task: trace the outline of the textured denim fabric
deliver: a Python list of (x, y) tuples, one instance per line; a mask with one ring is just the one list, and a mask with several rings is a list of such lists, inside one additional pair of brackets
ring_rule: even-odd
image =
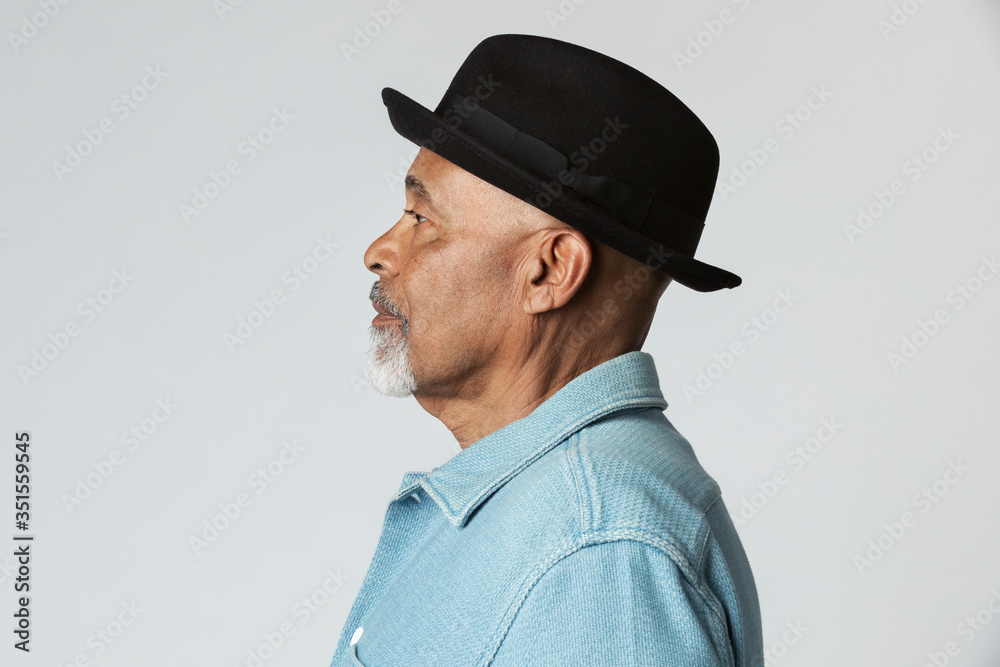
[(614, 358), (573, 379), (528, 415), (477, 441), (431, 472), (407, 472), (387, 509), (379, 543), (336, 647), (332, 666), (517, 666), (646, 665), (685, 667), (763, 667), (760, 610), (751, 568), (715, 481), (702, 468), (689, 444), (668, 421), (652, 356), (638, 350)]

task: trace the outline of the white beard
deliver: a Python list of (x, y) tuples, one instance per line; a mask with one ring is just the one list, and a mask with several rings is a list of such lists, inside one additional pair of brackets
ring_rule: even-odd
[(407, 326), (387, 325), (380, 326), (372, 325), (369, 327), (370, 345), (366, 356), (365, 373), (369, 386), (376, 392), (386, 396), (405, 397), (416, 391), (417, 381), (409, 362), (408, 351)]

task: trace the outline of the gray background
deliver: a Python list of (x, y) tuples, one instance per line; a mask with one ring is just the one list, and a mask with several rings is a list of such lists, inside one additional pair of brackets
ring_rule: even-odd
[[(362, 380), (373, 275), (362, 266), (363, 250), (397, 219), (403, 200), (396, 169), (409, 163), (415, 148), (392, 131), (378, 92), (388, 84), (433, 108), (467, 52), (490, 33), (524, 32), (563, 38), (618, 57), (663, 83), (702, 117), (722, 147), (721, 184), (771, 137), (779, 147), (735, 193), (716, 192), (698, 257), (743, 276), (739, 289), (703, 295), (674, 284), (666, 293), (645, 348), (655, 357), (670, 417), (720, 484), (731, 513), (756, 501), (757, 513), (739, 528), (756, 575), (771, 665), (924, 665), (954, 641), (948, 664), (985, 667), (998, 661), (1000, 580), (996, 331), (1000, 280), (975, 282), (1000, 247), (997, 230), (998, 4), (987, 0), (808, 3), (717, 0), (699, 3), (518, 1), (490, 4), (399, 0), (400, 11), (350, 60), (341, 50), (388, 2), (331, 3), (247, 0), (223, 13), (212, 1), (69, 2), (48, 18), (37, 1), (8, 0), (0, 11), (0, 336), (1, 540), (12, 546), (13, 433), (27, 429), (33, 436), (33, 652), (21, 655), (4, 629), (3, 664), (69, 665), (81, 654), (96, 665), (242, 665), (283, 622), (295, 630), (265, 665), (326, 665), (375, 546), (386, 504), (405, 470), (429, 470), (458, 452), (450, 433), (413, 401), (376, 396)], [(252, 502), (197, 555), (189, 540), (242, 492)], [(242, 170), (189, 222), (180, 211), (232, 159)], [(844, 229), (898, 178), (904, 189), (880, 218), (852, 239)], [(114, 128), (61, 181), (54, 165), (107, 118)], [(276, 288), (285, 299), (240, 346), (224, 340)], [(296, 290), (285, 274), (312, 253), (319, 237), (338, 247)], [(294, 116), (251, 162), (240, 144), (267, 126), (276, 108)], [(843, 425), (804, 466), (786, 457), (818, 433), (824, 418)], [(294, 439), (301, 451), (266, 487), (251, 477)], [(0, 555), (0, 613), (7, 629), (13, 609), (12, 558)], [(794, 296), (793, 304), (754, 339), (745, 328), (766, 314), (780, 289)], [(915, 181), (910, 162), (950, 128), (953, 141)], [(95, 638), (133, 601), (143, 610), (110, 646)], [(118, 449), (120, 466), (79, 504), (66, 503), (104, 464)], [(951, 461), (969, 469), (930, 503), (913, 497), (942, 478)], [(916, 337), (918, 353), (894, 369), (888, 356)], [(880, 538), (892, 548), (868, 568), (857, 564)], [(711, 366), (735, 340), (746, 350), (726, 368)], [(149, 435), (134, 451), (120, 440), (123, 432), (145, 426)], [(906, 512), (916, 520), (899, 539), (882, 534)], [(702, 371), (716, 376), (702, 395), (684, 393)], [(166, 74), (153, 90), (138, 90), (149, 66)], [(931, 337), (918, 334), (939, 309), (948, 318)], [(151, 422), (158, 399), (177, 405), (163, 423)], [(705, 44), (691, 63), (677, 65), (690, 39)], [(824, 104), (802, 111), (814, 86), (830, 93)], [(797, 109), (804, 121), (789, 137), (780, 120)], [(971, 634), (958, 624), (977, 615), (991, 622)], [(329, 571), (345, 580), (333, 594), (321, 592)], [(724, 10), (732, 21), (714, 37), (707, 30)], [(23, 371), (46, 350), (50, 357), (36, 376)], [(980, 289), (970, 301), (955, 297), (959, 284)], [(305, 619), (301, 598), (323, 600)], [(73, 322), (79, 335), (55, 344)], [(91, 318), (87, 298), (106, 302)], [(136, 102), (123, 119), (121, 95)], [(125, 270), (127, 287), (111, 280)]]

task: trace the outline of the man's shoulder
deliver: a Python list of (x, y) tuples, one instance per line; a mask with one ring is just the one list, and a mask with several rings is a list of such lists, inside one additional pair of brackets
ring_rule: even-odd
[(618, 414), (592, 423), (572, 435), (512, 480), (520, 498), (547, 499), (535, 509), (553, 518), (551, 500), (558, 496), (570, 502), (555, 504), (572, 512), (573, 531), (582, 542), (633, 539), (657, 545), (697, 567), (711, 528), (705, 516), (720, 496), (719, 485), (700, 465), (691, 446), (657, 408)]

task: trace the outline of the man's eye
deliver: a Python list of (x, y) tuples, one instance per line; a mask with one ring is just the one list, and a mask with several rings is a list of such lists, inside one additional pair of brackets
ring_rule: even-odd
[(404, 209), (405, 213), (413, 217), (416, 221), (414, 226), (415, 226), (427, 220), (427, 218), (418, 214), (413, 210), (408, 209)]

